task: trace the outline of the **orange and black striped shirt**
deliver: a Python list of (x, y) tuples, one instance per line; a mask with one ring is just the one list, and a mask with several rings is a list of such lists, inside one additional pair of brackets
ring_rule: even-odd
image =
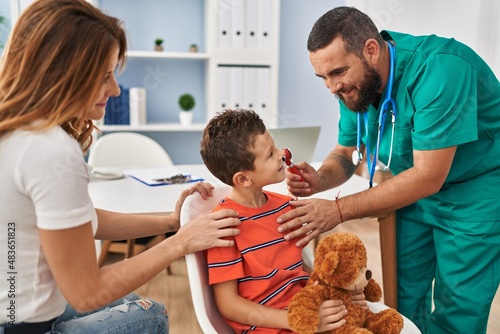
[[(268, 199), (267, 203), (259, 208), (251, 208), (243, 206), (226, 197), (213, 211), (231, 208), (239, 213), (242, 223), (240, 227), (241, 233), (234, 237), (235, 245), (228, 248), (222, 247), (207, 250), (207, 259), (210, 285), (237, 279), (238, 285), (238, 292), (241, 297), (272, 308), (286, 309), (294, 294), (306, 285), (309, 276), (302, 268), (302, 249), (295, 247), (296, 240), (285, 241), (282, 234), (277, 231), (279, 224), (275, 221), (278, 217), (292, 209), (289, 203), (291, 197), (271, 192), (263, 191)], [(233, 329), (238, 333), (292, 333), (287, 330), (253, 327), (226, 320)]]

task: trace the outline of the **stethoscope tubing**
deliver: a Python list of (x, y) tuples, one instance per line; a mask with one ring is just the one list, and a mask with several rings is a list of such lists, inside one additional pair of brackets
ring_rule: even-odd
[[(392, 157), (395, 131), (396, 111), (396, 104), (394, 100), (391, 96), (394, 82), (395, 60), (395, 46), (388, 42), (387, 41), (390, 53), (390, 71), (387, 86), (385, 92), (385, 96), (380, 109), (381, 111), (379, 116), (376, 147), (375, 145), (373, 155), (373, 159), (370, 159), (371, 152), (370, 150), (368, 130), (369, 125), (367, 112), (362, 113), (363, 114), (365, 129), (367, 137), (366, 144), (367, 166), (369, 174), (369, 186), (372, 187), (374, 176), (379, 155), (381, 141), (388, 110), (391, 114), (391, 120), (392, 126), (390, 148), (387, 166), (381, 169), (385, 171), (389, 170)], [(358, 156), (361, 157), (360, 149), (361, 143), (361, 113), (358, 113), (357, 116), (357, 148)]]

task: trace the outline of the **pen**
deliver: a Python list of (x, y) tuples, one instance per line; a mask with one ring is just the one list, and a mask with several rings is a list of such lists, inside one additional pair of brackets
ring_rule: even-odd
[(158, 183), (163, 182), (179, 184), (189, 182), (191, 179), (191, 175), (185, 175), (180, 174), (165, 178), (161, 178), (153, 179), (153, 181)]

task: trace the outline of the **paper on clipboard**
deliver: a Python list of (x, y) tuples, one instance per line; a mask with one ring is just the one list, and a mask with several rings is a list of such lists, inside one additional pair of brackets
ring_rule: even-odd
[(205, 180), (201, 177), (197, 176), (191, 174), (172, 166), (167, 167), (153, 168), (138, 169), (128, 170), (123, 171), (124, 174), (133, 178), (149, 186), (156, 186), (173, 184), (178, 183), (182, 183), (202, 181)]

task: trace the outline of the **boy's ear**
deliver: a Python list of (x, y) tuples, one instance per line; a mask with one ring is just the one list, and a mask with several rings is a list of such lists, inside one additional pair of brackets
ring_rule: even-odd
[(233, 177), (233, 181), (234, 185), (239, 186), (247, 186), (251, 181), (250, 177), (244, 172), (236, 172)]

